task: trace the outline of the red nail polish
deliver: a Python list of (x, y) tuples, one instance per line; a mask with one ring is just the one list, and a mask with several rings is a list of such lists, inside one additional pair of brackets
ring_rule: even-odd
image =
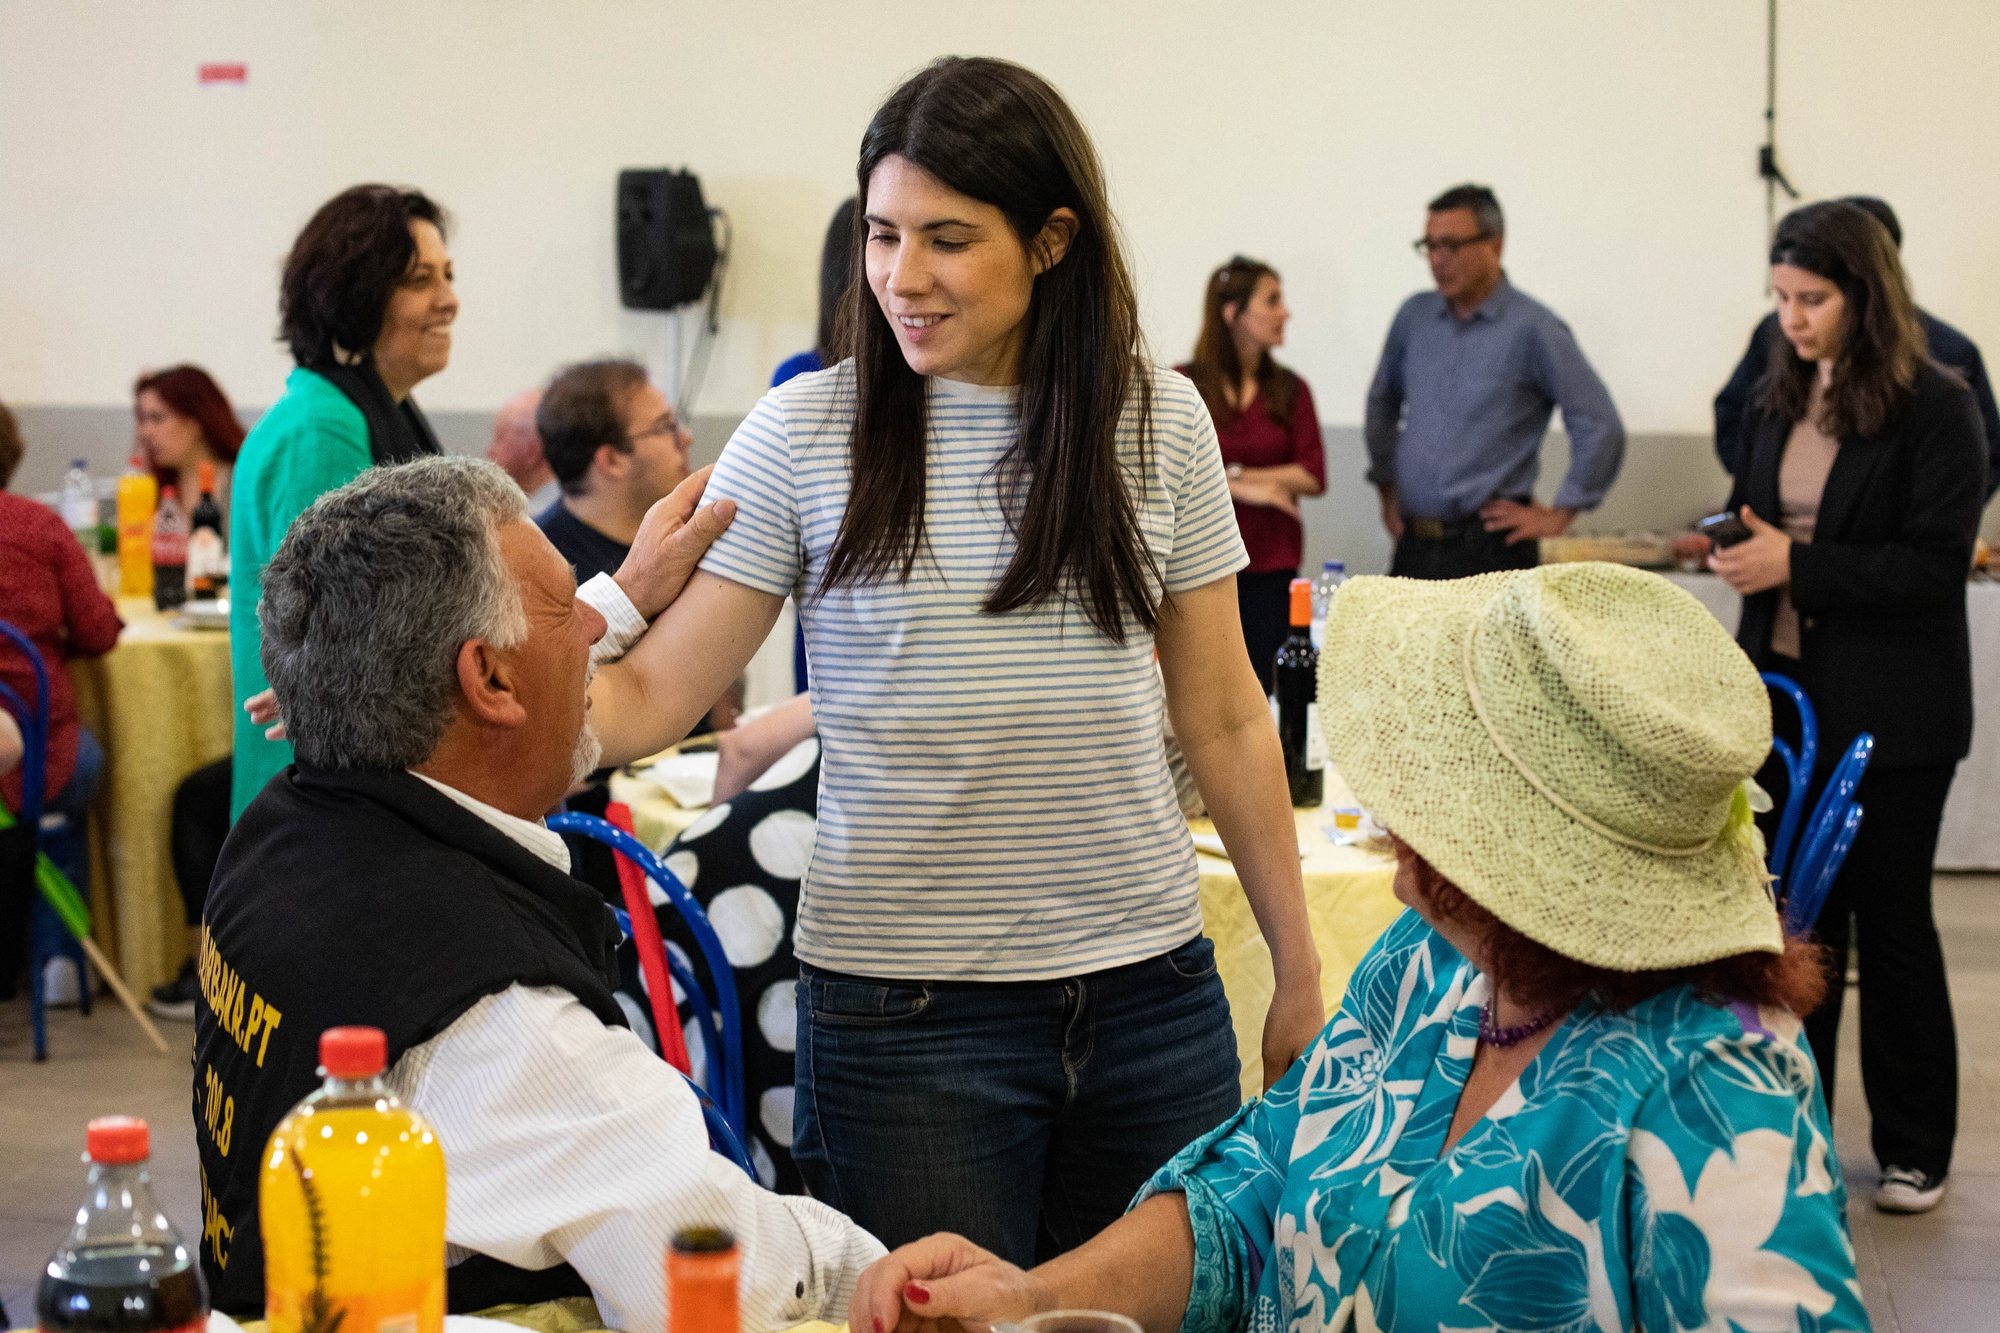
[(918, 1304), (928, 1304), (931, 1300), (931, 1294), (925, 1285), (916, 1281), (910, 1281), (905, 1288), (905, 1296), (908, 1301)]

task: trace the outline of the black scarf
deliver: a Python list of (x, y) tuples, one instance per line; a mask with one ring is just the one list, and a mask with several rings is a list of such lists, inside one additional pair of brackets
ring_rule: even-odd
[(362, 413), (366, 421), (373, 463), (378, 466), (401, 463), (442, 452), (439, 442), (414, 399), (407, 397), (401, 405), (396, 404), (372, 361), (366, 360), (350, 365), (329, 361), (307, 367), (337, 387)]

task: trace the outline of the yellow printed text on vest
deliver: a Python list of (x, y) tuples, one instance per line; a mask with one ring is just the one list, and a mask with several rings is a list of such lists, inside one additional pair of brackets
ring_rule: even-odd
[[(198, 975), (203, 998), (220, 1028), (227, 1032), (245, 1054), (252, 1056), (259, 1068), (263, 1066), (271, 1034), (282, 1022), (282, 1012), (261, 996), (249, 991), (241, 975), (222, 958), (220, 951), (212, 941), (203, 956)], [(245, 1008), (246, 995), (248, 999), (247, 1022)]]

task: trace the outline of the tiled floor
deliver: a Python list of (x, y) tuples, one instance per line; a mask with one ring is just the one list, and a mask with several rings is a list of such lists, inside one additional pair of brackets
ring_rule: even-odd
[[(1920, 1217), (1886, 1217), (1866, 1204), (1876, 1171), (1868, 1152), (1856, 1060), (1851, 1050), (1842, 1057), (1836, 1135), (1853, 1200), (1850, 1213), (1867, 1304), (1881, 1333), (1972, 1333), (2000, 1329), (2000, 876), (1943, 876), (1938, 883), (1938, 917), (1949, 957), (1963, 1062), (1961, 1126), (1951, 1192), (1936, 1212)], [(154, 1177), (163, 1205), (186, 1234), (193, 1235), (199, 1216), (187, 1050), (158, 1057), (115, 1003), (85, 1021), (69, 1011), (51, 1021), (51, 1060), (40, 1068), (31, 1063), (24, 1003), (0, 1006), (0, 1296), (15, 1327), (32, 1321), (32, 1283), (80, 1198), (82, 1125), (90, 1116), (116, 1111), (142, 1115), (154, 1126)], [(183, 1040), (190, 1029), (166, 1025), (170, 1037)]]

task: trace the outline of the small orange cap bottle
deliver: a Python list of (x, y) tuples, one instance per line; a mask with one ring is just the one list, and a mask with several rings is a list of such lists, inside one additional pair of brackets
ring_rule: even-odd
[(740, 1258), (732, 1233), (717, 1227), (695, 1227), (675, 1233), (666, 1260), (669, 1333), (740, 1333), (739, 1298)]

